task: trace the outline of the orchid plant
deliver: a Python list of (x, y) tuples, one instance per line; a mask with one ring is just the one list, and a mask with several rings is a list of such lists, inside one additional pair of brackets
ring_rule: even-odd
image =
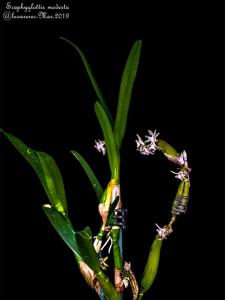
[[(137, 134), (136, 147), (139, 152), (144, 155), (152, 155), (157, 151), (162, 152), (164, 156), (178, 166), (178, 172), (171, 171), (180, 182), (171, 209), (171, 217), (168, 224), (161, 227), (156, 223), (156, 235), (150, 249), (149, 256), (141, 280), (137, 280), (131, 268), (131, 263), (124, 260), (122, 238), (123, 231), (126, 227), (126, 218), (127, 210), (123, 208), (120, 190), (120, 176), (121, 148), (127, 125), (127, 119), (133, 87), (138, 67), (142, 43), (139, 39), (134, 44), (130, 52), (123, 72), (121, 81), (116, 115), (114, 119), (109, 110), (87, 60), (82, 51), (73, 43), (67, 39), (60, 37), (73, 47), (80, 56), (88, 74), (98, 99), (93, 106), (103, 134), (104, 140), (96, 140), (94, 147), (103, 155), (107, 155), (110, 172), (107, 187), (102, 187), (94, 172), (85, 158), (76, 151), (70, 151), (81, 165), (89, 180), (95, 192), (99, 202), (98, 211), (101, 217), (101, 225), (97, 233), (94, 237), (91, 230), (88, 226), (81, 231), (74, 230), (67, 207), (67, 202), (61, 173), (55, 161), (49, 154), (31, 149), (15, 136), (2, 130), (1, 131), (34, 169), (49, 199), (49, 203), (43, 205), (43, 209), (50, 222), (62, 239), (73, 252), (80, 271), (87, 283), (98, 295), (101, 299), (122, 300), (125, 288), (131, 287), (133, 298), (140, 300), (151, 286), (156, 276), (159, 262), (162, 243), (173, 231), (173, 225), (178, 216), (186, 212), (189, 196), (190, 180), (189, 175), (191, 170), (188, 165), (186, 150), (179, 154), (171, 145), (159, 138), (159, 132), (149, 130), (144, 140)], [(108, 256), (104, 257), (103, 253), (108, 244), (108, 255), (113, 254), (113, 266), (109, 266), (107, 262)]]

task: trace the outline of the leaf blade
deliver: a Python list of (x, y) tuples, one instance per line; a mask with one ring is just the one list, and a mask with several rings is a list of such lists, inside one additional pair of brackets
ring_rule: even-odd
[(99, 273), (101, 270), (98, 256), (93, 245), (92, 238), (92, 233), (90, 228), (88, 227), (87, 226), (84, 230), (77, 232), (76, 233), (76, 239), (79, 250), (80, 253), (83, 260), (90, 268), (94, 270), (95, 273)]
[(115, 127), (114, 132), (117, 144), (120, 149), (122, 142), (125, 133), (129, 108), (133, 86), (135, 80), (139, 62), (142, 42), (141, 40), (137, 40), (132, 47), (127, 60), (122, 76), (119, 94), (118, 104), (116, 116)]
[(47, 204), (48, 205), (43, 205), (43, 209), (49, 220), (52, 225), (59, 235), (74, 253), (76, 258), (79, 262), (82, 258), (76, 241), (75, 232), (70, 222), (69, 222), (53, 207)]
[[(32, 167), (36, 173), (50, 201), (59, 211), (65, 215), (67, 214), (67, 205), (65, 193), (62, 178), (59, 170), (53, 158), (49, 155), (45, 153), (36, 151), (28, 147), (19, 139), (13, 135), (4, 131), (1, 128), (0, 130), (10, 142), (18, 151)], [(48, 184), (49, 180), (49, 175), (46, 174), (46, 168), (43, 161), (41, 163), (40, 157), (43, 157), (44, 154), (47, 159), (48, 156), (49, 163), (47, 167), (51, 169), (52, 177), (52, 182), (51, 186)], [(61, 190), (58, 196), (57, 190)], [(52, 173), (56, 172), (56, 174)], [(44, 170), (43, 168), (44, 165)]]
[(103, 291), (103, 292), (107, 299), (115, 300), (119, 300), (121, 299), (120, 295), (116, 292), (115, 288), (108, 277), (105, 274), (101, 269), (99, 261), (99, 258), (94, 248), (92, 240), (92, 233), (89, 227), (86, 227), (85, 229), (79, 232), (76, 232), (76, 238), (83, 261), (94, 271), (97, 278)]
[(15, 136), (10, 133), (6, 132), (0, 128), (0, 133), (1, 131), (4, 135), (10, 142), (18, 151), (26, 160), (33, 168), (39, 177), (41, 179), (43, 175), (42, 172), (43, 172), (39, 160), (32, 149), (28, 147), (19, 139)]
[(101, 127), (104, 137), (107, 153), (108, 158), (111, 171), (112, 177), (116, 179), (119, 175), (119, 169), (118, 171), (119, 165), (119, 157), (116, 145), (112, 128), (108, 118), (104, 110), (99, 102), (96, 102), (94, 106), (95, 112)]
[(96, 81), (90, 66), (85, 56), (79, 47), (75, 44), (69, 40), (63, 37), (61, 37), (59, 38), (65, 41), (69, 44), (77, 51), (81, 58), (86, 70), (91, 81), (93, 87), (99, 100), (99, 101), (104, 109), (110, 121), (111, 125), (115, 124), (114, 123), (112, 116), (107, 106), (100, 89)]
[(57, 165), (52, 157), (46, 153), (37, 151), (38, 152), (36, 152), (42, 166), (43, 171), (44, 175), (44, 187), (48, 195), (51, 202), (56, 209), (60, 212), (64, 214), (68, 214), (66, 197), (65, 192), (64, 186), (61, 174)]
[(90, 166), (87, 162), (83, 157), (83, 156), (76, 151), (72, 150), (71, 152), (76, 158), (83, 168), (88, 178), (91, 183), (94, 190), (99, 201), (100, 201), (103, 193), (103, 191), (102, 187), (94, 173)]

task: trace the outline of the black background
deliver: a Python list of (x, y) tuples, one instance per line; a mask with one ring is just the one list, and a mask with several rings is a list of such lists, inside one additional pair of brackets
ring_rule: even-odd
[[(1, 128), (15, 135), (34, 149), (47, 152), (55, 158), (63, 174), (69, 209), (75, 227), (78, 231), (88, 224), (96, 234), (100, 223), (95, 195), (81, 167), (69, 151), (74, 148), (87, 158), (104, 186), (108, 183), (109, 175), (107, 161), (93, 148), (94, 140), (102, 137), (93, 109), (96, 96), (78, 54), (58, 37), (62, 35), (70, 39), (80, 47), (88, 58), (96, 78), (110, 108), (115, 116), (120, 79), (127, 56), (134, 41), (140, 38), (143, 42), (142, 53), (130, 109), (127, 130), (122, 149), (121, 186), (124, 206), (129, 209), (129, 227), (124, 237), (125, 259), (131, 261), (133, 270), (140, 279), (155, 232), (155, 222), (162, 226), (168, 222), (171, 202), (176, 191), (177, 183), (170, 172), (174, 167), (159, 154), (149, 157), (143, 157), (136, 151), (134, 142), (136, 133), (144, 136), (148, 129), (157, 129), (161, 134), (161, 138), (166, 140), (180, 151), (186, 149), (193, 170), (191, 176), (191, 198), (187, 215), (180, 218), (175, 226), (174, 234), (164, 243), (157, 279), (145, 298), (157, 300), (224, 299), (224, 171), (224, 99), (222, 89), (224, 78), (223, 50), (224, 34), (221, 14), (222, 8), (194, 2), (181, 4), (159, 1), (146, 7), (140, 1), (124, 9), (107, 4), (106, 6), (70, 3), (70, 20), (7, 21), (1, 20)], [(98, 299), (88, 287), (79, 273), (71, 252), (59, 238), (49, 223), (40, 206), (48, 201), (37, 177), (31, 168), (2, 135), (1, 137), (1, 275), (0, 290), (2, 300), (47, 300)], [(5, 10), (3, 0), (1, 14)]]

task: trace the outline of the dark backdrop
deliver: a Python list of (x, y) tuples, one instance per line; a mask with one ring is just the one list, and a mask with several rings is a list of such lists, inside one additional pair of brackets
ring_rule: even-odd
[[(136, 151), (134, 142), (136, 133), (146, 134), (147, 129), (157, 129), (165, 139), (180, 151), (186, 150), (193, 170), (191, 174), (191, 198), (187, 215), (178, 220), (173, 234), (164, 244), (157, 278), (151, 290), (146, 295), (146, 299), (162, 300), (166, 299), (181, 300), (224, 300), (224, 212), (224, 99), (222, 91), (223, 77), (223, 57), (222, 53), (224, 37), (219, 12), (222, 8), (192, 3), (175, 4), (158, 2), (145, 7), (142, 3), (135, 3), (124, 9), (107, 5), (92, 6), (88, 3), (81, 5), (70, 3), (70, 18), (66, 20), (3, 20), (2, 15), (6, 6), (3, 0), (1, 15), (1, 127), (15, 135), (34, 149), (47, 152), (55, 158), (63, 175), (69, 208), (75, 228), (79, 230), (88, 224), (96, 234), (99, 224), (95, 195), (81, 167), (69, 151), (74, 148), (88, 159), (103, 185), (107, 184), (109, 174), (106, 159), (96, 152), (93, 146), (95, 139), (102, 137), (93, 109), (96, 96), (79, 56), (73, 49), (58, 37), (62, 35), (74, 41), (85, 53), (111, 110), (115, 114), (120, 79), (127, 56), (134, 41), (140, 39), (144, 42), (130, 109), (127, 132), (123, 143), (122, 156), (121, 182), (124, 205), (129, 209), (129, 228), (124, 235), (125, 259), (131, 262), (137, 277), (141, 276), (155, 232), (155, 223), (162, 225), (168, 221), (171, 202), (176, 191), (177, 183), (170, 172), (174, 167), (159, 154), (149, 157), (143, 157)], [(49, 223), (40, 205), (49, 202), (33, 170), (2, 135), (1, 138), (1, 264), (0, 292), (2, 300), (48, 300), (97, 299), (96, 295), (87, 287), (74, 262), (73, 254), (60, 239)]]

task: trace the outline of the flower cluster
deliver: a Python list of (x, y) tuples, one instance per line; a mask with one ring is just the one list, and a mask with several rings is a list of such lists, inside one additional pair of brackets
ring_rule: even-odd
[(135, 140), (137, 147), (137, 151), (144, 155), (153, 155), (158, 148), (158, 147), (156, 144), (159, 133), (156, 132), (156, 129), (154, 132), (150, 130), (148, 130), (148, 132), (149, 134), (145, 136), (146, 138), (146, 140), (144, 142), (141, 138), (137, 133), (137, 140)]
[(97, 150), (97, 151), (101, 153), (101, 151), (104, 156), (106, 153), (105, 141), (99, 140), (95, 140), (95, 144), (94, 146)]
[(187, 154), (185, 150), (183, 152), (176, 157), (174, 162), (180, 165), (180, 168), (178, 172), (171, 171), (171, 173), (175, 174), (175, 178), (176, 178), (182, 181), (189, 181), (189, 174), (191, 170), (188, 165)]

